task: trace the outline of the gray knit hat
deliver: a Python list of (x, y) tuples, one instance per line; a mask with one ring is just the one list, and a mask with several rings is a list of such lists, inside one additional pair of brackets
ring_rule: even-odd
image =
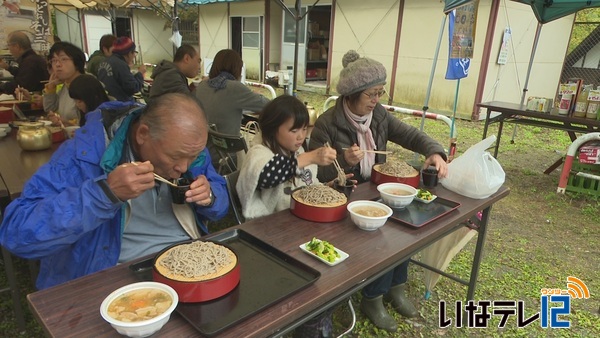
[(349, 50), (344, 56), (342, 60), (343, 67), (344, 67), (340, 73), (340, 77), (337, 86), (337, 92), (341, 95), (348, 95), (362, 91), (366, 89), (378, 85), (386, 84), (386, 68), (379, 62), (369, 58), (362, 57), (354, 50)]

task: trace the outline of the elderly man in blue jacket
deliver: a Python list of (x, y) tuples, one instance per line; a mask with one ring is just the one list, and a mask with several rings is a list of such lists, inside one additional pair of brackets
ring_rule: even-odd
[[(171, 93), (162, 96), (145, 107), (131, 103), (113, 102), (105, 103), (97, 110), (87, 114), (87, 124), (77, 131), (74, 138), (63, 143), (50, 160), (26, 184), (22, 195), (8, 206), (0, 230), (0, 243), (16, 255), (30, 259), (40, 259), (41, 265), (36, 287), (42, 289), (159, 251), (167, 246), (190, 238), (195, 239), (208, 232), (204, 221), (221, 219), (228, 211), (229, 203), (224, 179), (216, 173), (206, 147), (208, 127), (205, 115), (194, 98), (185, 94)], [(184, 177), (193, 180), (184, 204), (174, 204), (167, 184), (155, 180), (154, 173), (169, 179)]]

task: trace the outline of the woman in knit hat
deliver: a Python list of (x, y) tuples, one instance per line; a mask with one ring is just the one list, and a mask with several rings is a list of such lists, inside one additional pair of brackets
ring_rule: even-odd
[(108, 58), (99, 65), (97, 73), (98, 78), (104, 85), (109, 95), (115, 98), (119, 101), (133, 101), (133, 94), (140, 91), (143, 86), (146, 69), (142, 64), (135, 75), (131, 74), (130, 66), (133, 65), (137, 53), (136, 48), (136, 44), (128, 37), (120, 37), (114, 40), (112, 54)]
[[(338, 161), (347, 174), (353, 173), (355, 178), (360, 183), (370, 180), (372, 165), (386, 161), (386, 155), (367, 153), (366, 150), (386, 150), (387, 141), (391, 141), (405, 148), (419, 153), (425, 156), (424, 168), (431, 165), (436, 167), (440, 177), (445, 177), (447, 173), (446, 155), (442, 146), (424, 133), (413, 127), (402, 122), (391, 114), (378, 102), (385, 93), (386, 69), (380, 62), (369, 58), (361, 57), (355, 50), (351, 50), (344, 55), (342, 62), (344, 67), (340, 73), (337, 90), (340, 95), (335, 105), (319, 117), (312, 132), (309, 145), (310, 149), (317, 149), (327, 142), (336, 148)], [(405, 295), (404, 290), (408, 272), (408, 260), (362, 289), (361, 309), (377, 327), (393, 332), (397, 330), (397, 323), (387, 311), (383, 303), (383, 296), (390, 299), (396, 310), (405, 317), (415, 317), (418, 313)], [(318, 180), (328, 181), (337, 177), (337, 170), (332, 166), (321, 166), (318, 172)]]

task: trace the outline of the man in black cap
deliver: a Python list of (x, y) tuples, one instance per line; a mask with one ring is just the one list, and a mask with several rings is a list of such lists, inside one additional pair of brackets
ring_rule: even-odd
[(9, 34), (8, 39), (8, 48), (11, 54), (15, 59), (16, 65), (10, 65), (2, 59), (0, 59), (0, 67), (9, 71), (15, 78), (8, 82), (0, 84), (0, 93), (13, 94), (18, 86), (22, 87), (31, 92), (36, 91), (40, 91), (45, 87), (42, 81), (46, 81), (49, 77), (46, 60), (41, 56), (37, 55), (32, 49), (29, 37), (24, 32), (16, 31)]
[(120, 101), (132, 101), (134, 93), (138, 92), (143, 88), (144, 76), (146, 69), (143, 65), (138, 68), (138, 72), (135, 75), (131, 74), (130, 65), (133, 65), (137, 53), (135, 43), (128, 37), (119, 37), (113, 44), (112, 55), (99, 65), (98, 72), (98, 78), (104, 85), (109, 95)]

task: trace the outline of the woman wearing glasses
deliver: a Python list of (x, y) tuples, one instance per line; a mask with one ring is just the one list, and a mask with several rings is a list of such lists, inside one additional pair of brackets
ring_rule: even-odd
[[(49, 82), (45, 85), (43, 93), (43, 103), (44, 111), (48, 113), (48, 118), (57, 126), (61, 125), (61, 121), (64, 126), (79, 125), (80, 116), (74, 100), (69, 95), (69, 87), (72, 81), (80, 75), (85, 73), (85, 54), (76, 46), (67, 42), (57, 42), (50, 48), (48, 63), (51, 71)], [(25, 89), (21, 89), (24, 99), (31, 100), (31, 93)]]
[[(311, 150), (321, 147), (327, 142), (335, 147), (338, 154), (338, 161), (347, 174), (352, 173), (359, 183), (369, 180), (373, 164), (386, 161), (385, 155), (364, 152), (367, 150), (386, 150), (387, 141), (391, 141), (405, 148), (422, 154), (426, 158), (424, 167), (431, 165), (436, 167), (441, 178), (447, 175), (446, 155), (442, 146), (424, 133), (413, 127), (402, 122), (391, 114), (378, 102), (385, 93), (386, 73), (385, 67), (379, 62), (372, 59), (361, 57), (356, 51), (351, 50), (343, 56), (343, 67), (336, 90), (340, 95), (335, 105), (319, 117), (312, 132), (309, 144)], [(418, 313), (405, 294), (405, 285), (408, 273), (408, 261), (406, 261), (362, 289), (361, 309), (377, 327), (393, 332), (397, 330), (397, 323), (387, 311), (383, 303), (383, 298), (389, 299), (396, 310), (405, 317), (416, 317)], [(321, 166), (318, 172), (318, 179), (323, 182), (332, 180), (338, 175), (334, 166)]]

